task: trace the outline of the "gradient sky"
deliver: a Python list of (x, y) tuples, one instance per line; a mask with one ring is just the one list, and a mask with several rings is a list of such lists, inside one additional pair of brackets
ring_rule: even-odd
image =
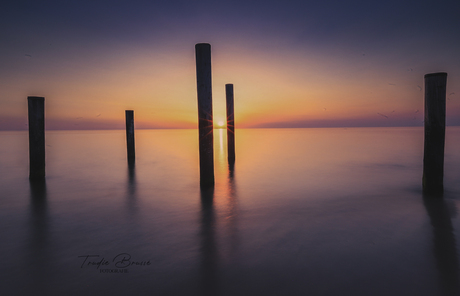
[(124, 109), (134, 109), (136, 128), (197, 128), (197, 112), (194, 44), (203, 42), (212, 44), (214, 122), (225, 120), (225, 83), (233, 83), (235, 91), (235, 119), (237, 127), (396, 126), (423, 125), (423, 75), (433, 72), (447, 72), (447, 125), (460, 125), (460, 1), (393, 1), (312, 1), (274, 0), (254, 1), (245, 0), (221, 1), (141, 1), (137, 0), (123, 1), (23, 1), (2, 1), (0, 12), (0, 130), (27, 129), (27, 96), (44, 96), (47, 129), (100, 129), (124, 127)]

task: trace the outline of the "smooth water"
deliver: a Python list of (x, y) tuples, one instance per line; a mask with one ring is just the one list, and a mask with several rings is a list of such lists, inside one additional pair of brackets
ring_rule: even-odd
[(130, 167), (126, 161), (125, 131), (46, 131), (46, 183), (30, 183), (28, 179), (28, 137), (26, 132), (0, 132), (0, 213), (1, 295), (348, 295), (460, 295), (459, 242), (460, 223), (457, 214), (460, 202), (460, 127), (448, 127), (446, 135), (445, 174), (445, 199), (424, 199), (421, 189), (423, 149), (423, 128), (244, 129), (236, 131), (236, 164), (229, 168), (226, 157), (226, 130), (214, 130), (216, 187), (202, 192), (199, 187), (198, 136), (197, 130), (136, 130), (136, 164)]

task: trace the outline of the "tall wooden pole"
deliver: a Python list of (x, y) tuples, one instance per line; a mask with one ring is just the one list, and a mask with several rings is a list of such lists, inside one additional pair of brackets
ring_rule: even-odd
[(425, 132), (424, 147), (423, 172), (423, 191), (429, 194), (441, 196), (443, 192), (443, 177), (444, 155), (445, 133), (446, 99), (446, 91), (447, 73), (439, 73), (425, 74), (425, 111), (424, 128)]
[(127, 152), (128, 162), (134, 162), (135, 158), (135, 152), (134, 131), (134, 111), (132, 110), (125, 110), (126, 126), (126, 130), (127, 148)]
[(211, 68), (211, 48), (210, 44), (204, 43), (195, 44), (196, 62), (197, 94), (198, 104), (199, 130), (199, 147), (200, 169), (200, 185), (203, 187), (209, 187), (214, 186), (214, 172), (213, 149), (213, 127), (212, 104), (212, 91)]
[(40, 97), (28, 96), (28, 115), (29, 137), (29, 162), (30, 166), (29, 177), (32, 180), (45, 179), (45, 144), (44, 121), (44, 97)]
[(235, 162), (235, 137), (234, 114), (234, 99), (233, 84), (226, 84), (226, 98), (227, 120), (227, 133), (228, 155), (228, 161), (230, 164)]

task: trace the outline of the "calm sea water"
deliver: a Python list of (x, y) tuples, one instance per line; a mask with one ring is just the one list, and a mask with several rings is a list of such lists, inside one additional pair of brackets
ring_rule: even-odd
[(445, 174), (445, 198), (432, 200), (424, 198), (421, 189), (423, 146), (423, 128), (254, 129), (236, 130), (236, 164), (230, 169), (226, 159), (226, 131), (214, 129), (216, 186), (214, 190), (199, 191), (198, 134), (196, 130), (136, 130), (136, 162), (134, 168), (127, 165), (124, 131), (47, 131), (46, 136), (46, 183), (30, 183), (28, 179), (28, 138), (26, 132), (0, 132), (0, 253), (1, 295), (344, 295), (460, 295), (459, 242), (460, 223), (457, 213), (460, 203), (460, 127), (448, 127), (446, 137)]

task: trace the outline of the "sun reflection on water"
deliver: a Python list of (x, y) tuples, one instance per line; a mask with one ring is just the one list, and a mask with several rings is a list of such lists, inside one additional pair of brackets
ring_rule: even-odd
[(234, 163), (228, 163), (227, 154), (227, 134), (225, 129), (216, 130), (216, 136), (214, 137), (215, 153), (215, 177), (216, 181), (214, 201), (218, 212), (218, 223), (223, 230), (222, 234), (223, 244), (225, 245), (224, 252), (220, 255), (225, 259), (229, 259), (235, 254), (238, 247), (238, 225), (237, 221), (238, 213), (238, 206), (235, 181), (235, 167)]

